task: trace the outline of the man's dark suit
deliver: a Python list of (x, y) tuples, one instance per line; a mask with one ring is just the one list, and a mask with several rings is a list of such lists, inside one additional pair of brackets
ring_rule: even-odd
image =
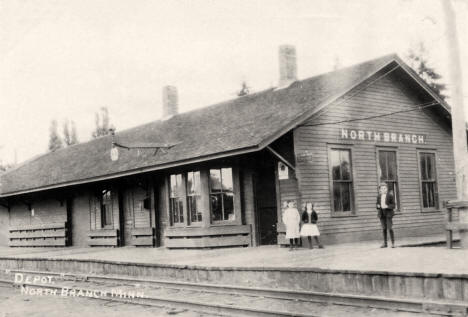
[(386, 194), (385, 201), (387, 208), (381, 208), (381, 196), (380, 192), (377, 196), (377, 201), (376, 205), (378, 213), (378, 217), (380, 220), (383, 232), (384, 243), (382, 247), (387, 247), (387, 230), (389, 231), (391, 240), (392, 242), (392, 246), (394, 246), (394, 240), (393, 223), (392, 219), (394, 215), (395, 202), (394, 198), (392, 194), (387, 192)]

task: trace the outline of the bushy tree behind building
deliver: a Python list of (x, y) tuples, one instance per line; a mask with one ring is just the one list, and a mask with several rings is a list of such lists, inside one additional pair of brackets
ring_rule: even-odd
[(55, 151), (63, 147), (63, 142), (58, 132), (58, 127), (57, 120), (53, 119), (51, 122), (49, 130), (49, 143), (48, 147), (49, 151)]
[(74, 121), (65, 120), (63, 124), (63, 140), (66, 146), (77, 144), (78, 142), (76, 130), (76, 126)]
[(424, 44), (420, 41), (414, 49), (413, 48), (408, 51), (407, 57), (409, 64), (417, 73), (434, 91), (438, 93), (440, 97), (444, 99), (447, 97), (444, 92), (447, 88), (445, 84), (441, 82), (442, 76), (431, 66), (427, 55), (427, 51)]
[(110, 123), (109, 115), (107, 107), (103, 107), (100, 109), (100, 113), (95, 112), (95, 129), (92, 134), (92, 138), (97, 138), (102, 136), (109, 135), (114, 128)]
[(241, 97), (242, 96), (248, 95), (250, 93), (250, 89), (247, 85), (247, 84), (244, 80), (241, 85), (241, 87), (240, 91), (237, 92), (237, 96)]
[(6, 171), (12, 167), (14, 165), (4, 163), (0, 161), (0, 174)]

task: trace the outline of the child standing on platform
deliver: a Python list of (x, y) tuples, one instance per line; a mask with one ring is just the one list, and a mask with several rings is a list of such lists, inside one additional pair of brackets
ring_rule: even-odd
[(288, 207), (284, 210), (282, 217), (283, 222), (286, 227), (286, 238), (290, 243), (290, 251), (296, 247), (297, 249), (298, 244), (298, 240), (300, 236), (299, 228), (300, 224), (300, 217), (299, 212), (294, 201), (290, 200), (287, 204)]
[(309, 238), (308, 239), (310, 249), (313, 249), (312, 240), (313, 236), (319, 248), (323, 248), (319, 240), (320, 233), (317, 226), (318, 216), (315, 210), (315, 204), (307, 202), (304, 209), (302, 213), (302, 222), (303, 224), (300, 233), (301, 236)]

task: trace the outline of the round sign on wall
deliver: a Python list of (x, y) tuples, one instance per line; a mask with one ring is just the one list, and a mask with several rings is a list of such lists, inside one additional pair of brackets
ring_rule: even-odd
[(112, 161), (114, 161), (118, 160), (119, 156), (119, 152), (117, 147), (113, 146), (110, 152), (110, 156)]

